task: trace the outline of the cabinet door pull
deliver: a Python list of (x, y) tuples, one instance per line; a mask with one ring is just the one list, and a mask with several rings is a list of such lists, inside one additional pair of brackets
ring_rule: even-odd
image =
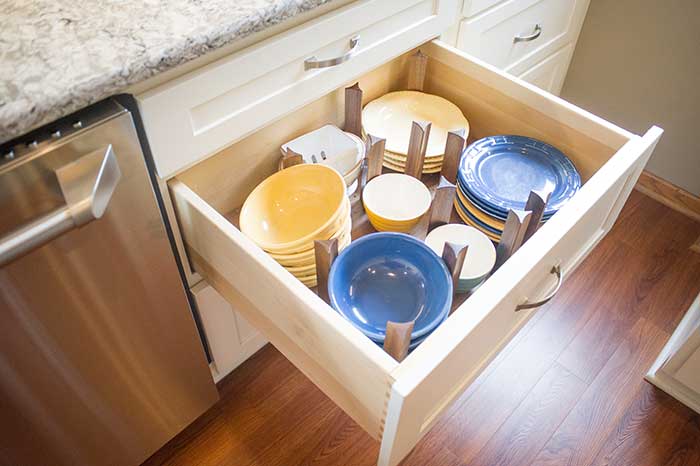
[(525, 36), (516, 35), (513, 40), (513, 43), (525, 42), (529, 42), (534, 40), (538, 38), (541, 34), (542, 30), (541, 26), (538, 24), (536, 24), (533, 33)]
[(355, 35), (350, 40), (350, 49), (342, 55), (330, 59), (320, 60), (314, 56), (307, 58), (304, 62), (305, 70), (320, 68), (325, 68), (335, 66), (343, 63), (347, 61), (355, 55), (359, 48), (360, 35)]
[(555, 289), (546, 297), (539, 301), (530, 303), (526, 300), (522, 303), (516, 306), (515, 312), (522, 310), (531, 309), (539, 307), (545, 304), (551, 300), (556, 294), (559, 290), (562, 284), (563, 280), (563, 275), (560, 267), (561, 266), (557, 265), (552, 267), (550, 273), (555, 274), (557, 278), (557, 283)]

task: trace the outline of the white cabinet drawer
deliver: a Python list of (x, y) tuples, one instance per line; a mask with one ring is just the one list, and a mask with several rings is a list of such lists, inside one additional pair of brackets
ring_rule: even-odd
[[(452, 22), (457, 9), (456, 0), (364, 0), (355, 2), (232, 55), (172, 82), (137, 97), (158, 174), (162, 178), (166, 178), (192, 163), (217, 151), (254, 130), (307, 103), (323, 93), (329, 92), (352, 77), (363, 73), (427, 40), (440, 35)], [(349, 61), (333, 67), (305, 70), (304, 60), (312, 56), (322, 59), (340, 56), (348, 52), (351, 38), (359, 34), (359, 43), (355, 53)]]
[[(342, 125), (341, 89), (321, 97), (288, 116), (265, 127), (168, 181), (189, 258), (196, 271), (206, 280), (290, 360), (373, 437), (382, 441), (379, 465), (396, 465), (413, 447), (448, 405), (462, 392), (535, 311), (515, 312), (515, 306), (526, 299), (537, 300), (555, 287), (551, 267), (559, 264), (567, 277), (611, 227), (662, 131), (653, 127), (644, 137), (636, 136), (438, 41), (419, 47), (429, 57), (424, 90), (443, 96), (457, 104), (470, 121), (472, 139), (495, 134), (520, 134), (535, 137), (555, 145), (569, 155), (582, 174), (584, 187), (434, 332), (401, 363), (395, 361), (241, 233), (236, 226), (237, 210), (257, 183), (275, 171), (279, 155), (279, 144), (327, 122)], [(407, 61), (406, 54), (358, 78), (366, 101), (405, 85)]]
[(462, 16), (466, 18), (471, 17), (503, 1), (504, 0), (465, 0), (463, 4), (462, 11)]
[[(500, 5), (486, 14), (464, 20), (460, 26), (457, 47), (509, 72), (518, 74), (531, 64), (542, 59), (567, 43), (575, 41), (588, 4), (588, 0), (511, 0)], [(529, 40), (515, 42), (516, 37), (524, 38), (530, 36)]]
[(557, 95), (560, 93), (574, 49), (574, 44), (569, 44), (536, 64), (526, 71), (519, 75), (520, 78), (542, 89)]

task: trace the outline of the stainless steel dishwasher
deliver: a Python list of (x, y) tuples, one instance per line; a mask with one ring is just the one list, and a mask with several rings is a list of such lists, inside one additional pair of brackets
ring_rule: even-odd
[(111, 99), (53, 126), (34, 132), (18, 144), (5, 146), (0, 171), (0, 465), (137, 465), (213, 404), (218, 397), (165, 230), (130, 113)]

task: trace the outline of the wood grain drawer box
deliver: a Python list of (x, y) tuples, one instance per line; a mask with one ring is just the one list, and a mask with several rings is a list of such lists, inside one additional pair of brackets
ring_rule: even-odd
[[(189, 259), (195, 270), (223, 296), (277, 348), (373, 437), (381, 441), (379, 465), (395, 465), (405, 456), (442, 413), (536, 311), (514, 311), (517, 303), (540, 298), (553, 289), (556, 281), (550, 273), (553, 265), (560, 265), (566, 278), (610, 229), (662, 132), (655, 127), (642, 137), (630, 133), (436, 40), (419, 47), (429, 57), (424, 90), (445, 97), (458, 105), (470, 121), (472, 139), (495, 134), (519, 134), (535, 137), (557, 146), (572, 158), (585, 181), (581, 190), (402, 363), (395, 361), (247, 238), (235, 226), (238, 209), (254, 186), (276, 170), (281, 143), (329, 122), (342, 126), (342, 86), (242, 139), (213, 156), (170, 179), (169, 186)], [(405, 86), (407, 53), (359, 77), (365, 102)]]
[[(463, 20), (460, 25), (457, 43), (458, 48), (478, 57), (508, 72), (519, 75), (535, 63), (556, 51), (568, 43), (575, 42), (588, 5), (588, 0), (510, 0), (499, 5), (483, 14)], [(525, 37), (535, 33), (537, 24), (542, 29), (536, 38), (528, 41), (514, 42), (516, 36)]]
[[(360, 0), (241, 51), (139, 96), (138, 101), (158, 175), (165, 179), (194, 162), (212, 154), (266, 124), (334, 89), (343, 83), (349, 75), (359, 75), (404, 52), (438, 35), (455, 20), (457, 0)], [(322, 59), (340, 56), (348, 52), (351, 38), (358, 35), (359, 43), (351, 60), (341, 66), (319, 69), (305, 69), (305, 60), (312, 56)]]

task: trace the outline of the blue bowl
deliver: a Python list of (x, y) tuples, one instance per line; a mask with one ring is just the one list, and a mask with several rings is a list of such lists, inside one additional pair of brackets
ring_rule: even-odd
[(387, 321), (407, 322), (415, 319), (411, 340), (429, 333), (446, 318), (452, 303), (452, 281), (444, 261), (431, 250), (425, 243), (405, 234), (390, 232), (383, 232), (367, 235), (351, 243), (334, 261), (329, 274), (328, 289), (331, 305), (342, 315), (372, 340), (382, 343), (385, 338)]

